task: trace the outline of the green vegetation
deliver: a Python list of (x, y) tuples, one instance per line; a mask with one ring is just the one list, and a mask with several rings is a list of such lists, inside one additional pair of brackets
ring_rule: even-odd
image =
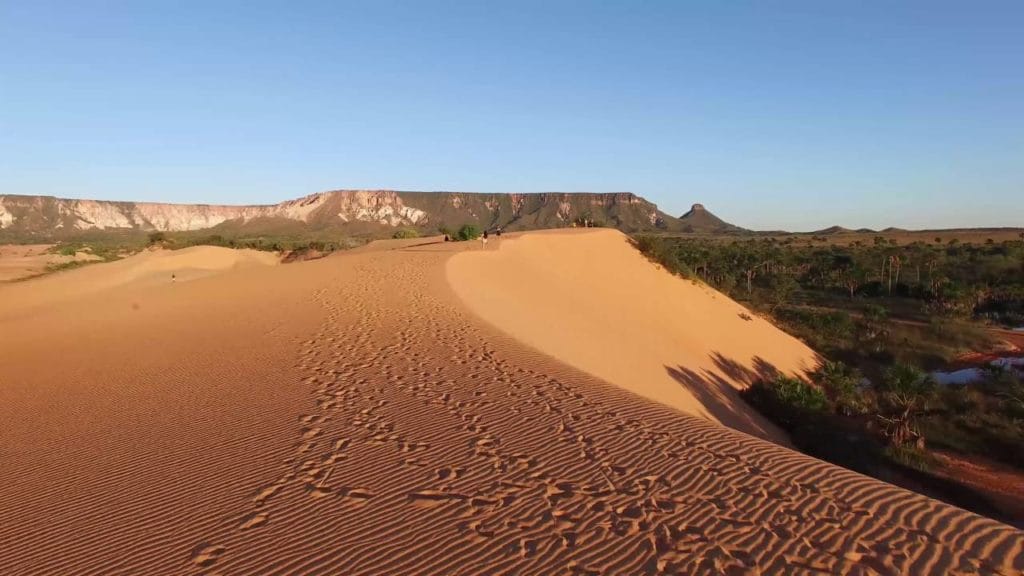
[(100, 260), (86, 260), (54, 264), (48, 267), (48, 271), (60, 270), (97, 262), (107, 262), (117, 260), (129, 253), (137, 251), (143, 246), (137, 241), (125, 241), (116, 238), (108, 240), (98, 239), (64, 242), (51, 247), (50, 252), (66, 256), (74, 256), (81, 251), (97, 256)]
[[(351, 237), (326, 234), (320, 235), (299, 234), (295, 235), (270, 235), (250, 236), (239, 234), (219, 234), (206, 231), (184, 232), (161, 232), (113, 234), (108, 232), (103, 234), (86, 232), (73, 239), (54, 245), (51, 252), (71, 257), (80, 252), (86, 252), (98, 256), (100, 260), (80, 260), (48, 265), (46, 272), (54, 272), (78, 267), (89, 264), (116, 260), (149, 247), (159, 247), (172, 250), (204, 245), (285, 253), (286, 261), (295, 261), (324, 255), (334, 251), (353, 248), (369, 242), (370, 237)], [(403, 231), (414, 234), (414, 230)]]
[(301, 253), (316, 252), (324, 254), (360, 246), (371, 239), (326, 234), (320, 235), (265, 235), (251, 236), (239, 234), (213, 234), (207, 232), (175, 232), (163, 233), (159, 241), (161, 246), (168, 249), (177, 249), (201, 245), (218, 246), (236, 249), (248, 249), (286, 253)]
[(860, 392), (860, 386), (863, 378), (858, 371), (841, 362), (830, 361), (826, 360), (812, 375), (813, 381), (817, 383), (826, 396), (834, 411), (844, 416), (854, 416), (864, 414), (868, 407)]
[(920, 369), (895, 363), (881, 380), (873, 384), (861, 379), (857, 372), (841, 362), (827, 361), (812, 375), (809, 382), (783, 376), (761, 380), (740, 393), (745, 401), (789, 433), (795, 446), (806, 453), (856, 471), (899, 484), (989, 516), (1008, 521), (1012, 520), (983, 496), (940, 470), (940, 461), (931, 450), (938, 449), (967, 456), (982, 456), (1024, 470), (1024, 385), (1009, 372), (995, 371), (979, 383), (963, 386), (938, 386)]
[(398, 230), (393, 233), (392, 238), (397, 239), (406, 239), (417, 238), (421, 235), (414, 229), (403, 228)]
[(932, 378), (916, 367), (905, 364), (895, 364), (886, 370), (885, 374), (876, 387), (877, 418), (883, 426), (883, 433), (893, 446), (906, 446), (912, 442), (923, 448), (924, 439), (917, 430), (916, 423), (919, 417), (923, 414), (935, 392), (936, 385)]
[(886, 464), (883, 444), (864, 430), (855, 419), (845, 419), (840, 416), (841, 404), (824, 392), (822, 385), (780, 375), (772, 379), (759, 380), (741, 393), (744, 400), (787, 432), (798, 449), (817, 457), (863, 473), (883, 477)]
[(788, 430), (794, 431), (801, 428), (804, 424), (828, 409), (828, 399), (821, 389), (799, 379), (778, 375), (773, 379), (759, 380), (743, 392), (745, 399), (774, 420), (778, 424)]
[(86, 260), (81, 260), (77, 261), (71, 261), (59, 263), (52, 263), (47, 265), (45, 269), (45, 273), (50, 273), (77, 268), (90, 264), (100, 262), (94, 260), (90, 261)]
[(966, 385), (943, 386), (931, 401), (929, 408), (920, 419), (920, 433), (928, 440), (929, 445), (965, 454), (980, 454), (1024, 470), (1024, 403), (1024, 382), (1009, 370), (991, 369), (981, 381)]
[(736, 239), (642, 236), (637, 238), (638, 248), (666, 267), (687, 277), (697, 277), (736, 298), (768, 306), (795, 304), (843, 307), (839, 300), (865, 300), (875, 302), (921, 320), (933, 317), (952, 319), (979, 319), (1011, 326), (1024, 325), (1024, 240), (990, 241), (979, 245), (951, 241), (940, 245), (917, 242), (903, 246), (878, 235), (870, 245), (857, 241), (849, 245), (820, 246), (800, 244), (793, 237)]
[(936, 464), (935, 458), (925, 451), (921, 449), (911, 446), (887, 446), (883, 452), (884, 456), (889, 460), (907, 469), (925, 473), (931, 472)]
[(463, 241), (473, 240), (479, 237), (481, 233), (477, 226), (470, 224), (465, 224), (457, 231), (456, 240)]

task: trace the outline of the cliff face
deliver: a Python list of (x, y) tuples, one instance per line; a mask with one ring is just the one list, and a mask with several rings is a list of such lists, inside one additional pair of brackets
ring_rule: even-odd
[(487, 227), (501, 226), (509, 230), (517, 230), (564, 227), (587, 220), (605, 226), (615, 227), (628, 232), (666, 228), (675, 219), (660, 212), (655, 205), (631, 193), (502, 193), (400, 192), (400, 196), (406, 205), (417, 208), (427, 213), (431, 225), (456, 226), (465, 223), (473, 223)]
[(65, 199), (43, 196), (0, 196), (0, 231), (6, 235), (25, 235), (37, 238), (61, 237), (84, 231), (191, 231), (227, 226), (254, 226), (270, 220), (314, 228), (369, 228), (416, 227), (435, 230), (440, 226), (457, 227), (468, 222), (485, 227), (502, 226), (509, 230), (562, 227), (587, 220), (629, 232), (673, 228), (677, 220), (660, 212), (655, 205), (631, 193), (541, 193), (531, 194), (503, 193), (401, 192), (386, 190), (338, 190), (318, 193), (272, 205), (253, 205), (243, 206), (102, 201)]
[(0, 196), (0, 229), (42, 234), (49, 232), (93, 230), (130, 229), (149, 231), (189, 231), (210, 228), (229, 222), (245, 223), (260, 218), (278, 218), (305, 223), (334, 219), (338, 225), (354, 221), (378, 223), (386, 226), (415, 225), (426, 221), (426, 213), (406, 206), (394, 191), (371, 191), (353, 190), (318, 193), (273, 205), (230, 206), (226, 205), (178, 204), (81, 200), (34, 196)]

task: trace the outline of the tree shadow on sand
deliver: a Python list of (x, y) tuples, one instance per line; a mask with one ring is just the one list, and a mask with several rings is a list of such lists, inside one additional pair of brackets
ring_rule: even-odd
[(740, 397), (739, 392), (729, 380), (748, 386), (757, 380), (772, 378), (780, 372), (774, 365), (760, 357), (754, 357), (752, 369), (715, 351), (710, 356), (718, 372), (708, 369), (696, 371), (683, 366), (665, 366), (667, 373), (687, 389), (705, 408), (711, 416), (726, 426), (776, 443), (786, 438), (786, 434), (759, 414)]
[(710, 355), (717, 372), (710, 369), (703, 369), (699, 372), (682, 366), (666, 367), (667, 372), (697, 398), (711, 415), (726, 426), (764, 439), (796, 448), (803, 452), (832, 463), (926, 495), (1021, 528), (1023, 520), (1007, 513), (994, 503), (989, 496), (971, 487), (934, 473), (912, 469), (897, 463), (886, 457), (881, 446), (873, 440), (862, 435), (852, 436), (849, 429), (836, 425), (835, 421), (823, 420), (814, 424), (804, 434), (796, 433), (791, 437), (746, 403), (730, 381), (749, 386), (758, 380), (774, 378), (781, 371), (760, 356), (753, 359), (749, 368), (716, 352)]

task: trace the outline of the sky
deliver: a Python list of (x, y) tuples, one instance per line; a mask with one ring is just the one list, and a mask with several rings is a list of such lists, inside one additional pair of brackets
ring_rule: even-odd
[(560, 191), (633, 191), (676, 216), (698, 202), (730, 222), (753, 229), (815, 230), (826, 226), (935, 228), (973, 226), (1024, 226), (1024, 2), (1010, 1), (610, 2), (518, 1), (126, 2), (0, 0), (0, 194), (41, 194), (72, 198), (199, 203), (272, 203), (322, 190), (350, 188), (503, 192)]

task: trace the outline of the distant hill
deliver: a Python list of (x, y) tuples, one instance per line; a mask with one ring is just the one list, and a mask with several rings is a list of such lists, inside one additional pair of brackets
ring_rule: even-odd
[(811, 234), (818, 235), (825, 235), (848, 234), (855, 232), (850, 229), (840, 226), (836, 225), (824, 229), (811, 232)]
[(746, 230), (724, 221), (706, 209), (703, 205), (698, 203), (693, 205), (690, 210), (677, 219), (674, 228), (678, 231), (696, 233), (726, 233), (745, 232)]
[(710, 214), (683, 222), (659, 211), (656, 205), (632, 193), (492, 193), (424, 192), (381, 190), (336, 190), (318, 193), (272, 205), (246, 205), (242, 206), (105, 201), (64, 199), (46, 196), (0, 196), (0, 237), (9, 239), (50, 240), (72, 237), (83, 233), (110, 232), (190, 231), (209, 230), (213, 233), (294, 234), (335, 228), (348, 233), (385, 233), (398, 227), (409, 227), (432, 233), (442, 226), (456, 228), (466, 223), (485, 228), (502, 227), (508, 231), (564, 227), (586, 223), (617, 228), (628, 233), (650, 231), (713, 231), (731, 227)]

